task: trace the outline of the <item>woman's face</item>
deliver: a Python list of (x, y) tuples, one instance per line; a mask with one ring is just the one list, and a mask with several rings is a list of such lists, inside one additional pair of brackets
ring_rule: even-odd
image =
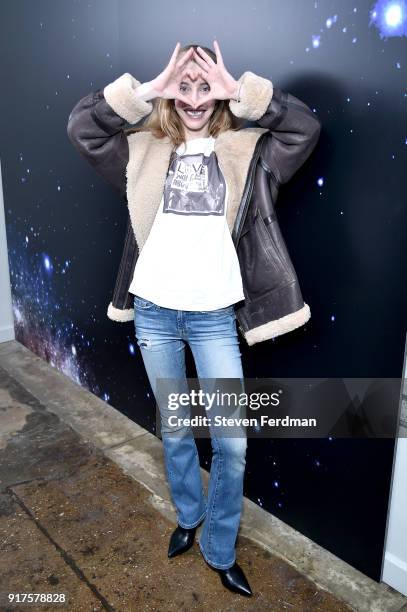
[(186, 65), (183, 76), (180, 82), (180, 91), (191, 99), (191, 106), (177, 99), (174, 102), (176, 111), (184, 125), (190, 132), (201, 131), (205, 127), (214, 111), (216, 103), (214, 99), (207, 101), (205, 99), (210, 91), (210, 87), (200, 74), (200, 68), (194, 61), (190, 61)]

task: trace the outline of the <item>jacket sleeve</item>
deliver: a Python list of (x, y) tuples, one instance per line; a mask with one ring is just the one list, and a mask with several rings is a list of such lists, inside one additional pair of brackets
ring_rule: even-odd
[(72, 144), (85, 159), (93, 166), (97, 173), (117, 189), (124, 198), (126, 194), (126, 169), (129, 157), (128, 141), (123, 129), (128, 123), (138, 123), (141, 119), (152, 111), (153, 106), (150, 101), (145, 101), (135, 95), (135, 89), (141, 85), (130, 73), (125, 73), (103, 88), (92, 92), (85, 96), (75, 105), (68, 118), (67, 133)]
[(321, 123), (318, 117), (303, 101), (273, 85), (271, 81), (248, 71), (240, 77), (240, 100), (230, 100), (229, 105), (231, 111), (234, 115), (254, 121), (260, 126), (270, 131), (262, 148), (261, 157), (263, 167), (273, 174), (280, 184), (287, 183), (290, 179), (311, 154), (318, 141), (321, 129)]

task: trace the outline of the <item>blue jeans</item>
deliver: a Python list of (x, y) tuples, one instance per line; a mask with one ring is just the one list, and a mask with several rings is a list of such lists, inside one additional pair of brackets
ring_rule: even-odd
[[(175, 379), (170, 391), (180, 393), (189, 393), (185, 364), (185, 342), (191, 348), (201, 389), (207, 391), (209, 382), (200, 380), (222, 378), (239, 379), (242, 392), (244, 381), (236, 325), (236, 317), (233, 305), (211, 311), (189, 311), (166, 308), (140, 297), (134, 296), (134, 313), (135, 333), (152, 390), (156, 398), (161, 417), (163, 446), (167, 477), (172, 499), (177, 511), (178, 524), (185, 528), (194, 528), (204, 520), (198, 543), (204, 559), (215, 568), (226, 569), (232, 566), (236, 559), (235, 546), (242, 508), (247, 439), (244, 428), (239, 429), (239, 435), (221, 436), (210, 426), (212, 456), (207, 499), (203, 490), (198, 453), (191, 427), (182, 425), (170, 426), (167, 419), (170, 413), (167, 402), (158, 401), (156, 383), (158, 378)], [(182, 416), (190, 416), (190, 406), (182, 408)]]

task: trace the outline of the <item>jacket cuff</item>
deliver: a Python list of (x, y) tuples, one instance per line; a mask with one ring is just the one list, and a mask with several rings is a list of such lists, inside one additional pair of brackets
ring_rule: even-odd
[(152, 111), (153, 107), (152, 103), (139, 98), (135, 94), (135, 89), (142, 84), (129, 73), (124, 73), (118, 78), (104, 87), (103, 91), (106, 102), (110, 105), (113, 111), (128, 122), (133, 124), (138, 122)]
[(229, 107), (231, 111), (235, 116), (255, 121), (261, 118), (265, 113), (273, 95), (273, 85), (271, 81), (263, 77), (257, 75), (250, 71), (245, 71), (238, 80), (240, 92), (240, 100), (235, 100), (231, 99), (229, 102)]
[(107, 317), (113, 321), (120, 322), (126, 322), (134, 320), (134, 308), (125, 309), (121, 309), (114, 306), (111, 301), (108, 306), (107, 313)]

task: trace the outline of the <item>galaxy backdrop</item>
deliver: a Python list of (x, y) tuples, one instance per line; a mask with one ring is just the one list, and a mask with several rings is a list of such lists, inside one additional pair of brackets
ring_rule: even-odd
[[(401, 377), (406, 327), (407, 295), (404, 289), (406, 250), (403, 246), (406, 223), (405, 173), (407, 146), (407, 0), (325, 0), (193, 1), (67, 0), (12, 1), (0, 3), (2, 94), (0, 98), (1, 157), (16, 338), (36, 354), (150, 431), (154, 431), (155, 405), (137, 347), (132, 323), (118, 324), (107, 319), (106, 312), (112, 293), (124, 238), (126, 205), (74, 150), (65, 132), (69, 113), (80, 98), (128, 71), (141, 81), (151, 80), (167, 63), (176, 41), (212, 46), (218, 39), (226, 66), (236, 79), (247, 69), (263, 76), (307, 102), (324, 124), (317, 149), (291, 181), (281, 189), (276, 213), (312, 316), (308, 324), (298, 330), (250, 348), (240, 340), (246, 377)], [(380, 578), (394, 447), (393, 440), (330, 440), (249, 440), (245, 493), (256, 503), (376, 580)], [(209, 440), (198, 440), (204, 467), (210, 463)], [(195, 376), (192, 359), (188, 352), (188, 376)]]

